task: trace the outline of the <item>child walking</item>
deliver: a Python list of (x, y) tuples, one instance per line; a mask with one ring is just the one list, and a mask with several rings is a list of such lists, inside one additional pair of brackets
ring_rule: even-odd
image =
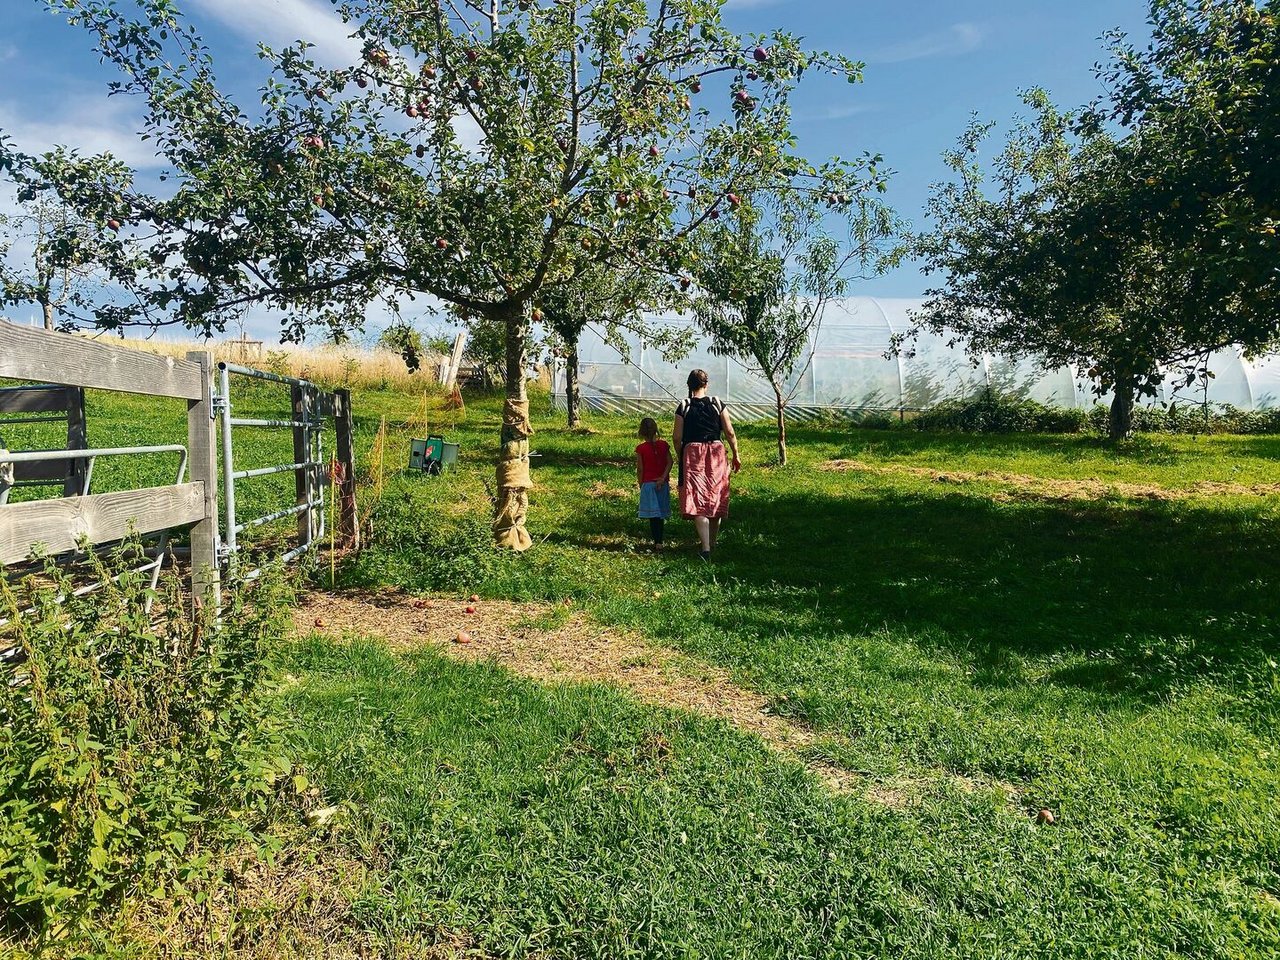
[(665, 520), (670, 517), (670, 475), (673, 463), (669, 445), (658, 437), (658, 427), (655, 419), (646, 417), (641, 421), (638, 436), (644, 441), (636, 447), (636, 468), (639, 491), (639, 518), (649, 520), (651, 536), (655, 546), (663, 544)]

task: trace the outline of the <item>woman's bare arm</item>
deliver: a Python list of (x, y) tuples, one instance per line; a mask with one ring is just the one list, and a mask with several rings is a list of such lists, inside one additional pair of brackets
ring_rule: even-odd
[(721, 419), (723, 432), (728, 441), (732, 456), (731, 464), (733, 472), (737, 472), (741, 467), (741, 463), (739, 457), (737, 438), (729, 414), (727, 406), (721, 412)]
[(636, 474), (637, 486), (639, 487), (643, 485), (643, 464), (642, 457), (638, 451), (635, 456), (636, 468)]

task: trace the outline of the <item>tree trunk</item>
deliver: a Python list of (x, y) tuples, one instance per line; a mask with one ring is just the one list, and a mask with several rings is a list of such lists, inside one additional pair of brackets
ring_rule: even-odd
[(581, 427), (580, 407), (580, 397), (578, 344), (576, 339), (568, 345), (565, 374), (565, 385), (568, 427), (573, 430)]
[(1136, 380), (1132, 375), (1125, 374), (1116, 376), (1113, 401), (1110, 407), (1108, 433), (1110, 439), (1114, 441), (1124, 439), (1131, 435), (1135, 402)]
[(781, 391), (775, 386), (777, 437), (778, 456), (780, 466), (786, 466), (787, 461), (785, 406), (785, 401)]
[(502, 323), (505, 331), (505, 399), (502, 418), (500, 455), (497, 467), (497, 492), (492, 529), (495, 542), (498, 546), (520, 551), (528, 549), (533, 542), (525, 526), (528, 508), (528, 491), (532, 486), (529, 470), (529, 438), (532, 434), (525, 378), (525, 344), (530, 324), (524, 303), (502, 305), (491, 318)]
[(46, 300), (40, 300), (43, 312), (44, 329), (51, 331), (55, 329), (54, 316), (54, 310), (52, 304)]

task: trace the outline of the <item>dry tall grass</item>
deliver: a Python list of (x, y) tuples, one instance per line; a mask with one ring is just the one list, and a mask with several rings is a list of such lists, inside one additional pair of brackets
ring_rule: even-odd
[(105, 343), (181, 359), (191, 350), (210, 349), (216, 360), (225, 360), (283, 375), (303, 378), (328, 387), (346, 387), (421, 390), (435, 385), (438, 364), (442, 358), (435, 354), (423, 354), (419, 371), (411, 373), (398, 353), (380, 348), (370, 349), (352, 345), (334, 346), (260, 345), (235, 341), (184, 341), (155, 338), (145, 340), (99, 336)]

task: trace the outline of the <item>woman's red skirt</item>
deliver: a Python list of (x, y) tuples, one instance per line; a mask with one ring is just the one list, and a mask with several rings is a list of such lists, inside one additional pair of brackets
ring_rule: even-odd
[(721, 442), (696, 442), (683, 445), (683, 476), (679, 491), (680, 512), (687, 520), (695, 517), (724, 518), (728, 513), (730, 486), (730, 473), (724, 446)]

